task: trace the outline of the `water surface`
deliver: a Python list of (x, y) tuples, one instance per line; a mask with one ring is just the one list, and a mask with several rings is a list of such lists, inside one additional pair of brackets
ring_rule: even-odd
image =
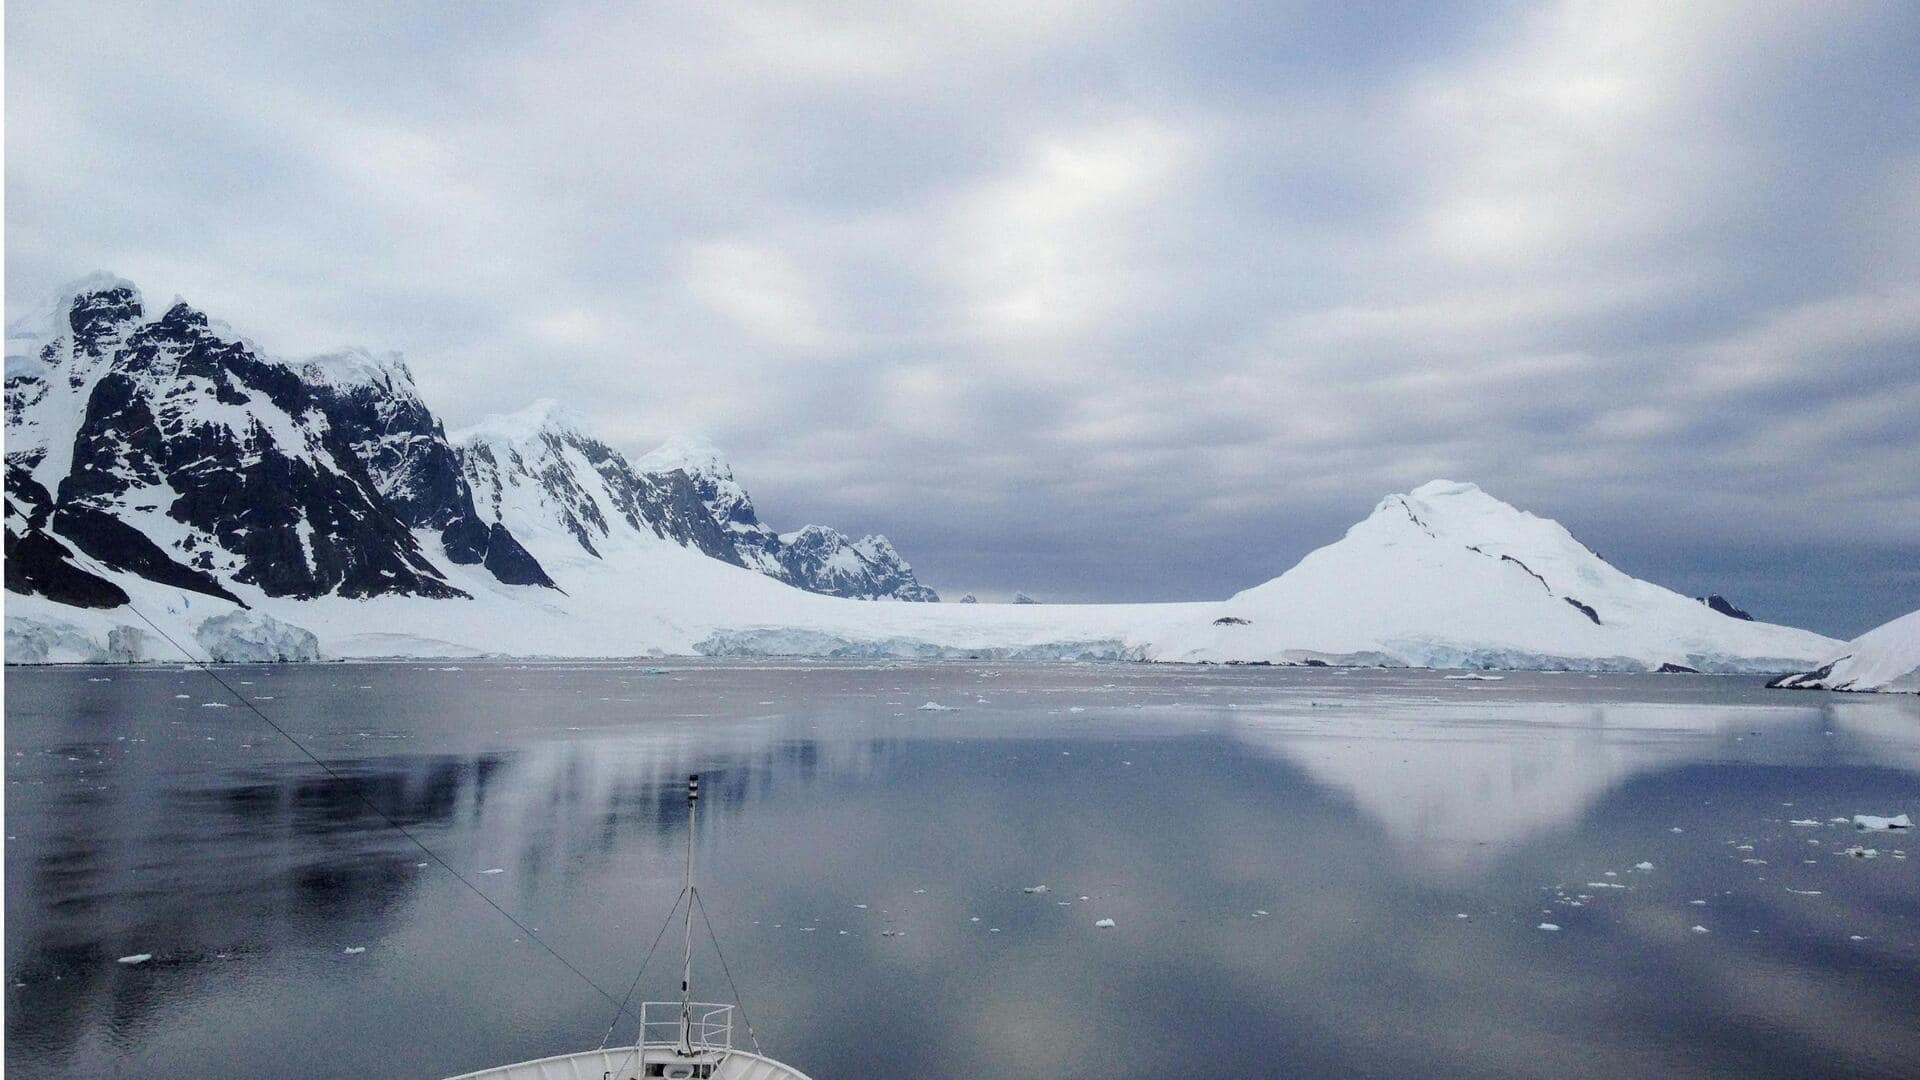
[[(1061, 664), (465, 664), (234, 667), (223, 674), (341, 775), (331, 779), (192, 669), (9, 669), (6, 690), (6, 1056), (21, 1075), (432, 1076), (598, 1045), (613, 1008), (363, 805), (371, 799), (603, 987), (623, 993), (678, 893), (686, 833), (684, 775), (705, 778), (695, 846), (708, 908), (764, 1048), (818, 1077), (1279, 1075), (1914, 1075), (1920, 1065), (1920, 852), (1909, 834), (1861, 834), (1831, 818), (1920, 811), (1920, 699), (1772, 692), (1745, 678), (1515, 674), (1494, 682), (1445, 679), (1440, 673)], [(673, 996), (677, 956), (648, 967), (643, 996)], [(710, 949), (695, 961), (702, 997), (730, 997)]]

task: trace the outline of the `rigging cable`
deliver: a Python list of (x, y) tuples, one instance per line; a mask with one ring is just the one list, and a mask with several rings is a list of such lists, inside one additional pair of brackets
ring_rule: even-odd
[(707, 927), (717, 955), (734, 998), (735, 1007), (739, 1009), (743, 1023), (756, 1054), (761, 1053), (761, 1049), (744, 1006), (743, 1000), (734, 981), (707, 911), (697, 889), (690, 889), (693, 899)]
[[(689, 890), (683, 889), (681, 894), (676, 900), (640, 967), (636, 972), (635, 976), (612, 1019), (599, 1047), (604, 1050), (622, 1015), (628, 1014), (628, 1004), (638, 987), (645, 970), (669, 927), (682, 899), (686, 899)], [(644, 1029), (635, 1044), (644, 1041)]]
[(358, 788), (309, 749), (220, 676), (208, 662), (201, 661), (130, 602), (126, 606), (157, 634), (203, 671), (271, 729), (283, 737), (311, 762), (346, 789), (353, 792), (358, 801), (456, 879), (589, 987), (618, 1009), (614, 1019), (628, 1012), (626, 1000), (616, 998), (515, 916), (490, 897), (473, 882), (454, 868), (403, 825), (360, 792)]

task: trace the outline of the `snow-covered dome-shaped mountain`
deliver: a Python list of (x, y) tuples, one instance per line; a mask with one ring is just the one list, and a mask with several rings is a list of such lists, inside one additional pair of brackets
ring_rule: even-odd
[(1515, 508), (1469, 483), (1437, 480), (1383, 500), (1339, 541), (1315, 551), (1283, 575), (1211, 608), (1204, 626), (1183, 627), (1169, 635), (1168, 658), (1364, 660), (1432, 666), (1570, 666), (1768, 671), (1790, 666), (1793, 657), (1824, 653), (1831, 640), (1809, 632), (1729, 617), (1685, 596), (1627, 575), (1593, 553), (1557, 522)]
[(1920, 611), (1915, 611), (1875, 628), (1848, 643), (1835, 655), (1813, 670), (1783, 677), (1769, 685), (1786, 688), (1903, 693), (1920, 693)]

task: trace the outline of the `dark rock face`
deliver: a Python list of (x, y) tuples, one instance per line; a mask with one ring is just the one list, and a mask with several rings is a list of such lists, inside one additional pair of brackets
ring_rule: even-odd
[(1753, 617), (1747, 612), (1737, 607), (1725, 597), (1719, 594), (1711, 594), (1706, 597), (1694, 598), (1714, 611), (1733, 618), (1748, 621), (1753, 621)]
[(514, 585), (533, 585), (558, 588), (537, 561), (512, 535), (504, 526), (496, 522), (490, 527), (484, 562), (485, 568), (503, 583)]
[(1601, 620), (1596, 610), (1592, 607), (1572, 597), (1563, 597), (1566, 603), (1578, 610), (1596, 625), (1601, 625)]
[[(504, 527), (479, 520), (459, 454), (446, 437), (444, 427), (418, 396), (410, 373), (398, 358), (350, 352), (307, 360), (302, 369), (328, 422), (329, 435), (339, 447), (359, 460), (390, 511), (410, 529), (439, 530), (442, 548), (449, 560), (457, 564), (507, 567), (514, 580), (498, 577), (503, 583), (553, 586), (536, 561)], [(507, 547), (497, 559), (489, 560), (494, 536), (503, 536)]]
[(1841, 657), (1810, 672), (1782, 674), (1765, 684), (1769, 688), (1810, 689), (1824, 688), (1824, 681), (1831, 677), (1833, 670), (1840, 662), (1849, 657)]
[(970, 593), (962, 596), (957, 602), (961, 604), (978, 604), (977, 597)]
[(1244, 618), (1231, 616), (1224, 616), (1213, 620), (1213, 625), (1220, 626), (1239, 626), (1250, 625), (1250, 621)]
[[(149, 321), (134, 290), (115, 284), (75, 295), (58, 334), (37, 347), (38, 367), (10, 378), (7, 384), (9, 549), (26, 561), (7, 578), (14, 591), (59, 590), (79, 601), (127, 600), (98, 586), (107, 582), (61, 560), (62, 540), (105, 565), (163, 584), (240, 602), (227, 583), (253, 584), (268, 595), (290, 597), (407, 595), (462, 598), (418, 545), (412, 529), (441, 529), (455, 561), (486, 563), (496, 531), (478, 523), (457, 457), (407, 381), (371, 379), (343, 382), (259, 356), (184, 303)], [(518, 582), (549, 583), (523, 547), (506, 536), (498, 565)], [(42, 428), (73, 412), (41, 411), (42, 402), (62, 393), (81, 417), (72, 431)]]
[[(192, 532), (182, 545), (203, 580), (218, 572), (272, 595), (310, 598), (331, 593), (358, 598), (392, 593), (441, 597), (464, 595), (445, 582), (417, 546), (403, 523), (387, 510), (357, 457), (330, 435), (311, 389), (293, 372), (211, 332), (205, 316), (180, 303), (158, 321), (135, 328), (112, 354), (109, 370), (95, 383), (75, 439), (72, 468), (59, 485), (56, 532), (83, 526), (95, 541), (132, 553), (103, 522), (146, 500)], [(172, 561), (147, 540), (153, 551), (140, 553), (142, 577)]]
[(1016, 592), (1011, 601), (1013, 604), (1022, 605), (1037, 604), (1041, 602), (1022, 592)]
[(4, 543), (4, 573), (6, 590), (21, 594), (46, 596), (54, 601), (85, 608), (112, 608), (128, 602), (129, 596), (117, 585), (77, 565), (73, 551), (46, 530), (51, 510), (51, 496), (22, 468), (8, 468), (6, 478), (6, 527)]
[(211, 575), (176, 561), (143, 533), (106, 512), (86, 506), (62, 506), (57, 510), (53, 521), (55, 530), (88, 555), (114, 569), (129, 572), (157, 583), (220, 598), (246, 606)]
[(1668, 674), (1689, 673), (1698, 674), (1698, 669), (1692, 667), (1670, 662), (1660, 664), (1655, 673)]

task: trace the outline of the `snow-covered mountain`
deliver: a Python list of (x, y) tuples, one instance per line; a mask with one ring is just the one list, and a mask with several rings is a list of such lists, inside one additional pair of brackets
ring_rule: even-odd
[(674, 438), (641, 458), (636, 467), (647, 476), (689, 484), (713, 521), (720, 525), (730, 542), (731, 553), (720, 551), (711, 553), (812, 592), (855, 599), (890, 599), (915, 602), (938, 602), (937, 592), (919, 583), (911, 568), (884, 535), (871, 534), (856, 540), (837, 530), (813, 524), (782, 535), (761, 522), (750, 498), (736, 478), (724, 455), (708, 441), (688, 436)]
[(1556, 522), (1514, 508), (1469, 483), (1438, 480), (1383, 500), (1339, 541), (1313, 552), (1282, 576), (1208, 609), (1215, 613), (1203, 632), (1187, 627), (1168, 639), (1163, 656), (1339, 662), (1379, 661), (1469, 667), (1570, 667), (1761, 672), (1791, 666), (1791, 658), (1821, 651), (1831, 639), (1807, 632), (1726, 615), (1698, 601), (1626, 574), (1600, 558)]
[[(36, 553), (34, 570), (78, 582), (68, 545), (104, 567), (204, 595), (237, 602), (236, 584), (276, 597), (408, 595), (435, 598), (460, 597), (432, 556), (439, 554), (456, 563), (485, 561), (488, 537), (427, 552), (415, 522), (396, 514), (368, 462), (391, 484), (429, 483), (430, 456), (394, 447), (437, 435), (439, 426), (402, 395), (387, 416), (367, 407), (359, 378), (379, 365), (332, 357), (314, 366), (341, 379), (309, 382), (302, 372), (266, 357), (182, 301), (151, 312), (134, 285), (102, 276), (83, 283), (53, 314), (9, 326), (6, 389), (8, 518)], [(457, 472), (452, 489), (422, 489), (408, 516), (462, 538)], [(537, 580), (538, 569), (510, 559), (515, 572)]]
[(569, 535), (575, 543), (545, 550), (542, 557), (642, 558), (655, 541), (666, 540), (809, 591), (856, 599), (938, 600), (882, 535), (853, 541), (838, 531), (814, 525), (782, 536), (760, 521), (750, 498), (719, 451), (703, 441), (677, 439), (633, 462), (587, 431), (583, 419), (551, 401), (542, 401), (516, 414), (490, 418), (453, 436), (483, 519), (528, 536)]
[[(249, 588), (268, 598), (408, 596), (470, 599), (473, 589), (454, 584), (456, 566), (482, 569), (482, 585), (555, 586), (541, 562), (516, 536), (516, 528), (565, 528), (578, 543), (562, 555), (619, 548), (615, 530), (644, 533), (737, 565), (745, 562), (732, 522), (743, 514), (777, 557), (787, 545), (752, 519), (751, 504), (736, 484), (738, 508), (723, 507), (693, 476), (643, 474), (548, 402), (449, 439), (397, 355), (351, 350), (290, 362), (264, 356), (226, 327), (180, 301), (154, 311), (133, 284), (104, 273), (75, 284), (58, 301), (8, 326), (6, 398), (7, 588), (74, 606), (115, 607), (128, 601), (117, 574), (246, 606)], [(783, 581), (857, 595), (932, 598), (883, 539), (852, 546), (856, 567), (830, 543), (816, 542), (762, 567)], [(725, 472), (724, 463), (702, 462), (698, 476)]]
[(6, 651), (11, 661), (174, 659), (144, 621), (223, 659), (379, 656), (624, 656), (662, 654), (1135, 659), (1168, 661), (1780, 672), (1805, 670), (1841, 654), (1839, 641), (1738, 617), (1617, 571), (1552, 522), (1516, 509), (1467, 484), (1438, 481), (1382, 501), (1368, 518), (1279, 577), (1218, 604), (878, 604), (809, 592), (788, 583), (855, 596), (904, 596), (919, 584), (882, 536), (857, 540), (817, 527), (779, 535), (761, 521), (722, 456), (703, 444), (679, 442), (631, 463), (551, 402), (447, 435), (396, 358), (351, 352), (291, 364), (270, 359), (183, 303), (154, 316), (128, 283), (103, 278), (37, 318), (10, 327), (7, 364)]
[(1903, 693), (1920, 693), (1920, 611), (1915, 611), (1875, 628), (1848, 643), (1815, 669), (1782, 677), (1769, 685), (1786, 688)]

